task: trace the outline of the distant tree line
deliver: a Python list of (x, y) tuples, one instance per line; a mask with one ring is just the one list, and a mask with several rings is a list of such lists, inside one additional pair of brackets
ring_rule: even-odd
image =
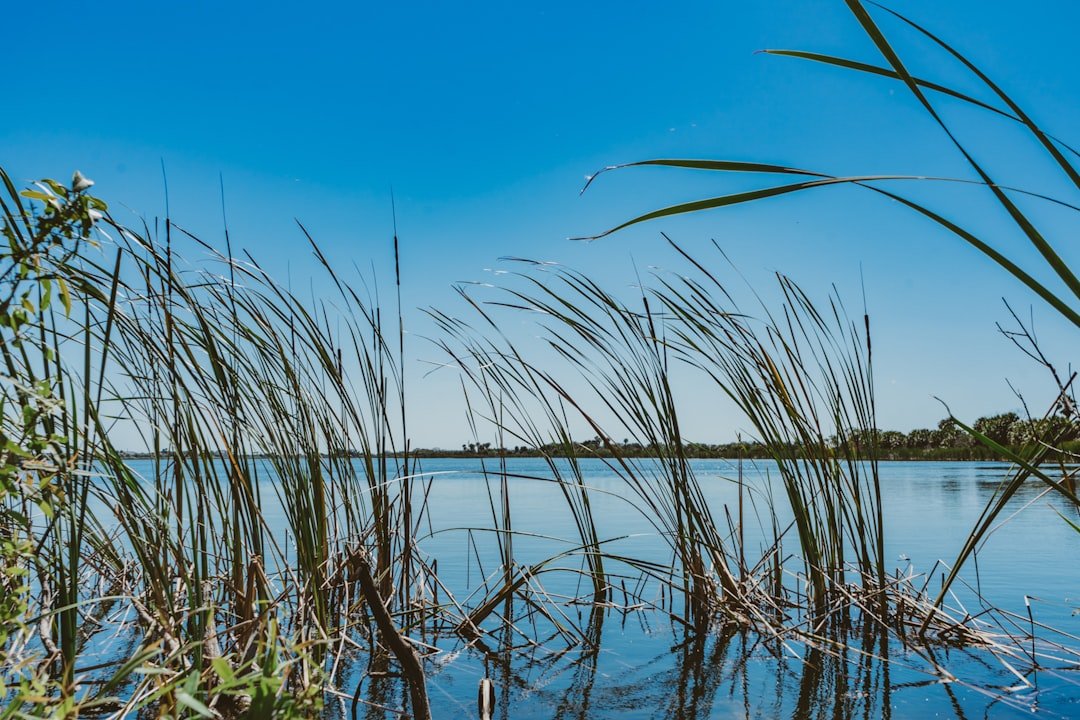
[[(845, 441), (856, 443), (864, 456), (868, 456), (875, 440), (879, 459), (889, 460), (997, 460), (1002, 458), (947, 418), (940, 421), (934, 429), (920, 428), (906, 433), (893, 430), (874, 430), (874, 437), (865, 432), (848, 432)], [(538, 457), (543, 456), (652, 457), (671, 454), (671, 449), (625, 440), (595, 438), (571, 443), (551, 443), (539, 449), (527, 446), (498, 447), (489, 442), (464, 443), (460, 449), (410, 449), (411, 457)], [(1014, 411), (977, 419), (971, 428), (997, 443), (1017, 451), (1038, 442), (1048, 442), (1068, 459), (1080, 460), (1080, 422), (1060, 415), (1037, 419), (1022, 418)], [(681, 449), (686, 457), (694, 459), (721, 458), (728, 459), (765, 457), (770, 455), (762, 444), (752, 441), (713, 444), (687, 441)], [(128, 458), (151, 458), (152, 454), (144, 452), (122, 453)], [(835, 436), (827, 440), (834, 448), (839, 441)]]
[[(888, 459), (999, 459), (997, 454), (982, 444), (973, 436), (946, 418), (939, 422), (935, 429), (919, 428), (906, 433), (891, 430), (877, 431), (877, 441), (880, 457)], [(1024, 418), (1013, 412), (978, 418), (972, 426), (973, 429), (996, 443), (1016, 451), (1040, 442), (1048, 443), (1066, 453), (1080, 453), (1080, 423), (1060, 415), (1037, 419)]]
[[(1000, 456), (947, 418), (940, 421), (934, 429), (920, 428), (906, 433), (894, 430), (874, 430), (875, 438), (864, 431), (847, 433), (846, 441), (856, 443), (864, 453), (869, 453), (875, 439), (879, 459), (901, 460), (998, 460)], [(1038, 442), (1048, 442), (1064, 453), (1080, 455), (1080, 423), (1059, 415), (1038, 419), (1023, 418), (1014, 411), (980, 418), (972, 425), (973, 429), (997, 443), (1015, 451)], [(666, 453), (664, 448), (642, 444), (628, 439), (618, 440), (595, 438), (574, 443), (572, 448), (563, 443), (552, 443), (539, 449), (523, 446), (501, 448), (488, 443), (464, 443), (460, 450), (426, 449), (414, 451), (414, 455), (433, 457), (493, 457), (502, 456), (519, 457), (581, 455), (636, 457), (652, 457)], [(689, 458), (759, 458), (767, 455), (764, 446), (754, 440), (717, 444), (685, 442), (681, 451)], [(835, 447), (839, 440), (834, 436), (828, 440)]]

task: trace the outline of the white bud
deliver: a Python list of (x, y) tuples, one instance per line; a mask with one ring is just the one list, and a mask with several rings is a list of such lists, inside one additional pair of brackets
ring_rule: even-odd
[(95, 183), (83, 175), (80, 171), (76, 170), (72, 177), (72, 189), (77, 192), (80, 192), (87, 189)]

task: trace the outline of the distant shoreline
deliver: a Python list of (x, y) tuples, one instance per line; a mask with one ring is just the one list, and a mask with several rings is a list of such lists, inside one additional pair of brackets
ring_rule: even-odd
[[(493, 451), (480, 453), (445, 450), (436, 448), (410, 451), (407, 458), (414, 460), (444, 459), (483, 460), (539, 459), (546, 457), (559, 460), (572, 459), (582, 460), (595, 459), (655, 459), (661, 456), (657, 453), (638, 452), (634, 453), (590, 452), (573, 455), (565, 453), (543, 453), (536, 451), (508, 451), (504, 453)], [(877, 460), (884, 462), (1008, 462), (1008, 459), (977, 446), (957, 452), (955, 448), (930, 449), (924, 450), (908, 449), (903, 452), (891, 451), (880, 453)], [(726, 460), (752, 462), (773, 461), (766, 453), (755, 453), (693, 452), (686, 455), (689, 460)], [(154, 460), (154, 453), (120, 451), (121, 457), (134, 460)], [(270, 455), (262, 454), (243, 455), (245, 459), (269, 459)], [(399, 459), (404, 457), (403, 453), (391, 453), (384, 456), (373, 456)], [(164, 460), (169, 459), (169, 453), (163, 452), (157, 456)], [(1047, 457), (1043, 462), (1053, 462), (1061, 457)], [(362, 454), (357, 453), (350, 456), (355, 459), (362, 458)]]

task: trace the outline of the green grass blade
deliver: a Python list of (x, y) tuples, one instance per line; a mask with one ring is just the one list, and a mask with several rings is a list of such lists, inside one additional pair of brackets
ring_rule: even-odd
[[(634, 218), (597, 235), (573, 238), (575, 240), (590, 241), (605, 237), (628, 227), (650, 220), (745, 203), (818, 187), (841, 184), (863, 183), (879, 180), (901, 179), (901, 176), (879, 176), (837, 177), (821, 176), (821, 179), (742, 192), (696, 201), (678, 204), (647, 213)], [(657, 161), (650, 164), (659, 164)]]
[[(901, 14), (872, 0), (866, 1), (899, 19), (932, 41), (959, 61), (1003, 101), (1015, 115), (1017, 119), (1025, 125), (1039, 141), (1073, 182), (1076, 187), (1080, 188), (1080, 174), (1060, 152), (1052, 140), (1057, 140), (1044, 133), (1041, 129), (1021, 108), (1018, 104), (972, 62), (949, 44), (928, 30)], [(1077, 155), (1076, 149), (1062, 143), (1061, 144)]]
[[(759, 52), (764, 54), (796, 58), (898, 80), (902, 79), (898, 73), (887, 68), (846, 58), (807, 51), (780, 49), (766, 49)], [(946, 95), (1023, 124), (1028, 125), (1027, 116), (1010, 113), (974, 97), (944, 85), (913, 76), (914, 82), (920, 87)], [(1052, 135), (1045, 134), (1046, 138), (1056, 143), (1074, 155), (1080, 156), (1080, 152), (1065, 141)], [(1071, 171), (1075, 172), (1064, 157), (1060, 160)]]
[(905, 65), (867, 11), (860, 0), (846, 0), (848, 6), (874, 44), (924, 108), (942, 129), (980, 177), (990, 188), (994, 195), (1054, 271), (1076, 296), (1080, 299), (1080, 281), (1063, 260), (1030, 221), (995, 183), (954, 134), (937, 112), (908, 71)]
[[(953, 417), (952, 421), (981, 444), (1013, 463), (1018, 469), (1001, 494), (996, 496), (984, 511), (981, 521), (971, 532), (945, 580), (934, 602), (935, 607), (940, 606), (962, 567), (989, 530), (993, 521), (1000, 513), (1026, 480), (1033, 477), (1038, 479), (1074, 503), (1080, 506), (1080, 498), (1065, 486), (1051, 478), (1042, 471), (1039, 464), (1050, 448), (1042, 446), (1031, 457), (1026, 457), (999, 443)], [(924, 630), (932, 617), (928, 616), (923, 625)]]
[(937, 213), (900, 195), (875, 187), (867, 185), (865, 187), (901, 203), (930, 219), (964, 240), (984, 254), (1031, 289), (1076, 326), (1080, 328), (1080, 314), (1033, 277), (1005, 256), (971, 233)]
[(773, 164), (751, 162), (699, 159), (653, 159), (627, 163), (605, 167), (588, 177), (580, 193), (584, 193), (599, 176), (609, 171), (642, 166), (659, 166), (716, 171), (761, 173), (788, 174), (817, 177), (823, 178), (832, 176), (823, 173)]

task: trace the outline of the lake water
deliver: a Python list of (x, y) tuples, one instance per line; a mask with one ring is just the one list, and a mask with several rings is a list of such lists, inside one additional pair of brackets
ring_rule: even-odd
[[(956, 677), (945, 683), (922, 654), (869, 633), (828, 654), (794, 643), (784, 646), (750, 632), (717, 633), (690, 641), (661, 612), (608, 612), (602, 621), (598, 653), (572, 647), (555, 635), (552, 621), (522, 612), (520, 625), (485, 637), (486, 653), (450, 633), (426, 639), (439, 649), (426, 660), (434, 718), (475, 718), (477, 681), (486, 674), (496, 682), (498, 720), (564, 718), (824, 718), (1031, 717), (1080, 718), (1080, 666), (1075, 655), (1044, 661), (1037, 676), (1029, 687), (987, 652), (975, 649), (937, 648), (931, 659)], [(994, 605), (1026, 617), (1025, 596), (1029, 596), (1034, 620), (1080, 637), (1080, 536), (1057, 515), (1076, 511), (1032, 481), (1017, 494), (994, 531), (962, 577)], [(1009, 467), (998, 463), (885, 462), (881, 464), (887, 559), (899, 572), (932, 573), (931, 589), (940, 584), (938, 561), (951, 562)], [(467, 459), (424, 459), (428, 496), (429, 519), (418, 542), (428, 561), (437, 561), (439, 579), (459, 601), (479, 602), (485, 577), (495, 586), (500, 577), (494, 515), (501, 515), (499, 462)], [(507, 496), (512, 520), (514, 561), (528, 565), (578, 545), (578, 534), (558, 486), (543, 479), (551, 474), (542, 459), (508, 459)], [(599, 459), (581, 462), (605, 550), (669, 565), (670, 547), (631, 502), (624, 482)], [(776, 481), (768, 463), (745, 463), (743, 470), (747, 488), (745, 532), (748, 561), (771, 542), (771, 522), (757, 522), (766, 515), (765, 494)], [(736, 511), (739, 494), (736, 465), (729, 460), (694, 460), (693, 468), (717, 521)], [(358, 717), (384, 717), (368, 702), (400, 707), (400, 688), (393, 679), (362, 681)], [(580, 557), (570, 556), (537, 582), (553, 597), (579, 595)], [(589, 610), (571, 605), (557, 621), (586, 628)], [(958, 583), (954, 603), (963, 603), (974, 616), (979, 610), (973, 591)], [(361, 683), (365, 659), (357, 659), (357, 668), (346, 668), (346, 688)], [(284, 526), (283, 514), (266, 500), (270, 524)], [(783, 495), (774, 487), (779, 525), (786, 526)], [(352, 715), (351, 702), (331, 703), (331, 712)], [(267, 478), (263, 498), (273, 498), (273, 478)], [(798, 546), (792, 536), (787, 553)]]

